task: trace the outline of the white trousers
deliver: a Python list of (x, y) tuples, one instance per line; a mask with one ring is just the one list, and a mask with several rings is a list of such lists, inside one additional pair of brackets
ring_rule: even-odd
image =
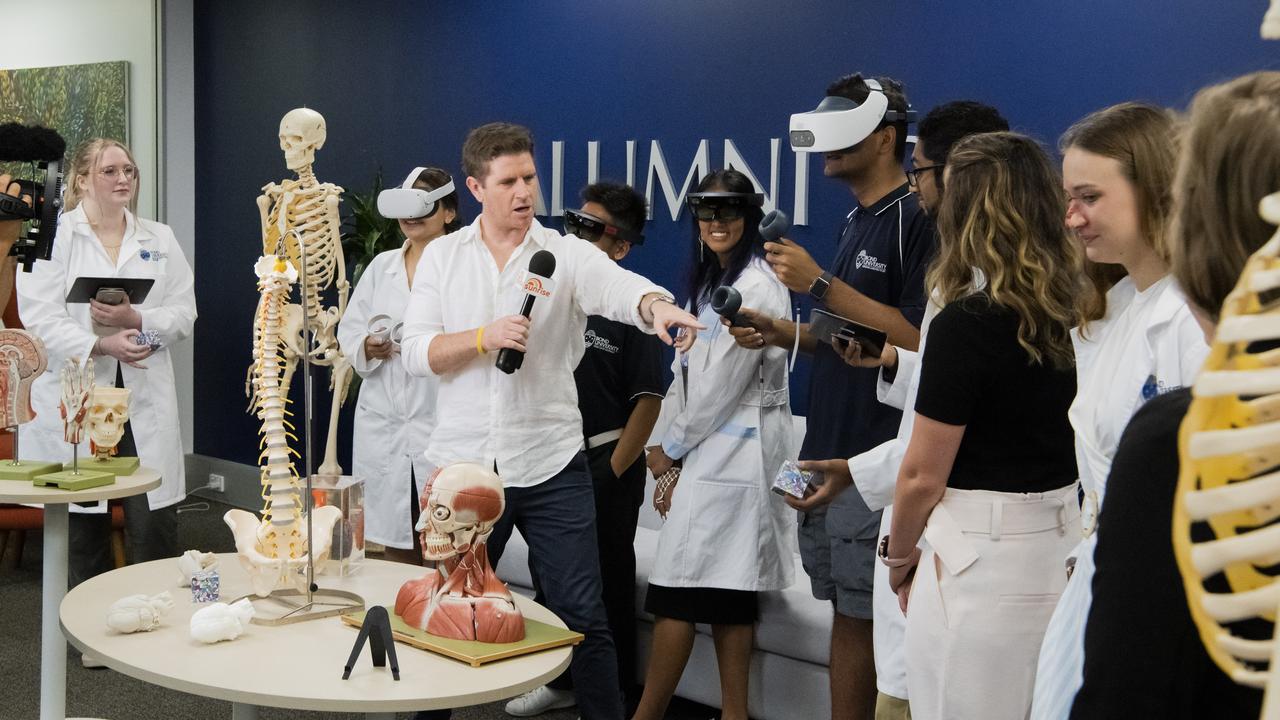
[(1029, 714), (1039, 651), (1047, 624), (1066, 583), (1064, 560), (1080, 539), (1080, 516), (1076, 484), (1046, 493), (1026, 494), (948, 489), (931, 514), (924, 534), (930, 546), (923, 554), (909, 598), (905, 642), (908, 687), (913, 720), (1024, 720)]

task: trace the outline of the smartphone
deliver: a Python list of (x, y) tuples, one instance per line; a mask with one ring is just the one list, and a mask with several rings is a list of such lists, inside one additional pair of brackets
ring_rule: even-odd
[(810, 324), (810, 331), (821, 341), (829, 343), (838, 350), (843, 349), (839, 343), (857, 342), (868, 357), (880, 357), (887, 340), (887, 334), (883, 331), (821, 309), (815, 309), (811, 311)]
[(117, 305), (123, 303), (128, 296), (123, 288), (111, 287), (102, 287), (97, 290), (94, 299), (104, 304), (111, 305)]

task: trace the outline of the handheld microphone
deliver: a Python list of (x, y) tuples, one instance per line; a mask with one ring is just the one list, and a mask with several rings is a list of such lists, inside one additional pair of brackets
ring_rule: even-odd
[(771, 211), (763, 217), (759, 225), (759, 232), (765, 242), (777, 242), (789, 229), (791, 224), (789, 216), (783, 211), (775, 209)]
[[(524, 286), (526, 294), (520, 313), (526, 318), (530, 317), (534, 301), (538, 296), (551, 297), (550, 279), (555, 270), (556, 264), (555, 256), (547, 250), (538, 250), (530, 260)], [(522, 366), (525, 353), (511, 348), (504, 348), (499, 351), (496, 363), (497, 368), (507, 374), (511, 374)]]
[(750, 327), (749, 323), (744, 320), (739, 313), (741, 307), (742, 299), (740, 292), (734, 288), (726, 285), (718, 287), (712, 294), (710, 302), (713, 310), (718, 314), (729, 320), (731, 326), (740, 327)]

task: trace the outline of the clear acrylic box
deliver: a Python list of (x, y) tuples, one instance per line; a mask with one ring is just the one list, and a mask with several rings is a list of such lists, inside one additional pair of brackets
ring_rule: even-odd
[(349, 575), (359, 570), (365, 555), (364, 528), (364, 480), (353, 476), (313, 475), (311, 499), (314, 507), (335, 506), (341, 510), (343, 519), (334, 526), (331, 548), (328, 559), (317, 565), (317, 573), (321, 573), (341, 576)]

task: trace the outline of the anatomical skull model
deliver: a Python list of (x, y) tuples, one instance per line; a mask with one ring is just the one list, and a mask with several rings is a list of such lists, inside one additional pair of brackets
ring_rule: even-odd
[(27, 331), (19, 329), (0, 329), (0, 362), (4, 363), (0, 371), (0, 427), (12, 428), (34, 419), (35, 415), (30, 402), (30, 390), (32, 383), (47, 369), (47, 353), (41, 340)]
[[(331, 404), (324, 458), (317, 472), (326, 475), (342, 475), (337, 459), (337, 421), (353, 370), (337, 344), (336, 329), (347, 304), (349, 290), (340, 238), (340, 219), (338, 209), (342, 187), (317, 181), (312, 168), (315, 152), (323, 146), (326, 138), (325, 120), (319, 113), (302, 107), (288, 112), (281, 120), (279, 131), (280, 147), (285, 154), (286, 166), (297, 174), (297, 179), (268, 184), (258, 198), (264, 255), (284, 257), (296, 272), (305, 272), (305, 291), (298, 306), (289, 303), (292, 282), (283, 288), (285, 305), (273, 319), (265, 316), (266, 305), (260, 302), (254, 325), (255, 358), (249, 369), (246, 392), (258, 414), (262, 418), (260, 396), (263, 391), (264, 374), (272, 369), (263, 365), (274, 360), (256, 355), (268, 323), (274, 322), (278, 348), (283, 354), (282, 372), (277, 379), (282, 397), (286, 397), (299, 356), (305, 352), (311, 364), (331, 368), (330, 387), (335, 396)], [(325, 307), (321, 295), (332, 286), (336, 293), (336, 307)], [(303, 316), (312, 334), (310, 347), (303, 347)], [(260, 293), (268, 292), (260, 284)]]
[(64, 423), (64, 440), (76, 446), (83, 440), (84, 421), (88, 408), (88, 402), (95, 385), (94, 364), (92, 358), (87, 359), (82, 369), (78, 358), (70, 357), (66, 361), (60, 375), (61, 391), (60, 413)]
[[(292, 587), (305, 592), (306, 582), (307, 536), (302, 517), (302, 491), (292, 457), (298, 454), (289, 447), (292, 425), (286, 420), (288, 400), (282, 377), (286, 372), (284, 317), (290, 287), (298, 273), (285, 257), (270, 254), (261, 257), (255, 267), (259, 280), (260, 298), (254, 337), (254, 409), (261, 422), (260, 478), (265, 502), (261, 521), (251, 513), (237, 509), (226, 512), (224, 520), (232, 530), (241, 563), (249, 573), (254, 592), (264, 597), (277, 589)], [(317, 564), (327, 558), (334, 524), (341, 518), (341, 510), (333, 506), (314, 508), (312, 519), (315, 535), (314, 559)]]
[(396, 599), (395, 612), (410, 626), (447, 638), (498, 643), (515, 642), (524, 638), (524, 620), (508, 589), (497, 577), (487, 557), (485, 541), (504, 510), (504, 495), (501, 480), (495, 473), (478, 464), (457, 463), (436, 471), (423, 496), (420, 525), (424, 559), (440, 561), (438, 567), (419, 579), (406, 582), (401, 588)]
[[(1174, 511), (1174, 547), (1188, 595), (1188, 604), (1210, 657), (1237, 683), (1267, 688), (1263, 718), (1280, 718), (1280, 689), (1275, 687), (1280, 654), (1273, 638), (1262, 640), (1236, 635), (1225, 625), (1255, 618), (1273, 622), (1280, 603), (1280, 586), (1274, 575), (1262, 571), (1280, 561), (1280, 474), (1273, 470), (1280, 465), (1280, 308), (1274, 298), (1280, 286), (1280, 235), (1279, 231), (1248, 260), (1238, 284), (1225, 301), (1210, 354), (1194, 386), (1193, 400), (1180, 431), (1181, 468)], [(1260, 213), (1270, 224), (1280, 224), (1280, 192), (1263, 199)], [(1222, 576), (1230, 591), (1213, 593), (1206, 588), (1206, 580)], [(1210, 531), (1211, 538), (1199, 537), (1201, 527)], [(1270, 661), (1271, 672), (1260, 669)], [(1199, 541), (1191, 536), (1195, 525)]]
[(122, 438), (125, 424), (129, 418), (129, 404), (130, 390), (126, 388), (106, 387), (95, 387), (92, 393), (86, 420), (91, 442), (91, 449), (101, 461), (116, 453), (116, 447)]

